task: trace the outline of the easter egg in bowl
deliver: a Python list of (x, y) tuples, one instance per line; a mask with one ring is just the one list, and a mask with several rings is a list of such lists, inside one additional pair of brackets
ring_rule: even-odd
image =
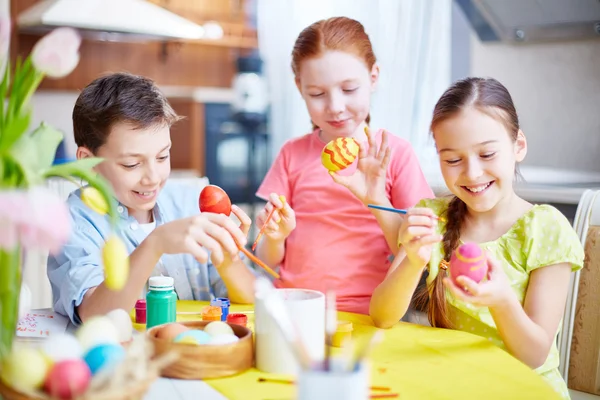
[[(178, 354), (178, 359), (160, 372), (163, 377), (192, 380), (217, 378), (235, 375), (251, 368), (254, 363), (254, 343), (251, 330), (241, 325), (210, 321), (184, 321), (176, 324), (185, 326), (188, 330), (182, 332), (173, 339), (167, 339), (160, 331), (173, 324), (159, 325), (151, 328), (146, 333), (150, 338), (157, 356), (171, 352)], [(208, 331), (204, 331), (208, 324), (212, 324)]]
[(478, 283), (487, 275), (488, 269), (487, 261), (484, 253), (480, 246), (476, 243), (471, 242), (467, 242), (458, 247), (452, 254), (450, 262), (450, 276), (453, 282), (460, 287), (461, 285), (456, 282), (457, 277), (462, 275), (468, 277), (472, 280)]
[(223, 189), (215, 185), (207, 185), (202, 190), (199, 197), (199, 207), (201, 212), (206, 212), (229, 215), (231, 214), (231, 202), (229, 197)]
[(323, 148), (321, 156), (321, 162), (329, 172), (336, 172), (345, 169), (353, 163), (359, 154), (360, 148), (358, 142), (353, 138), (340, 137), (331, 141)]

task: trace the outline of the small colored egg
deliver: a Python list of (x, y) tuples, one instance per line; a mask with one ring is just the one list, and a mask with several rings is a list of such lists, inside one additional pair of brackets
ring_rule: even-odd
[(234, 333), (231, 327), (227, 323), (220, 321), (213, 321), (206, 325), (203, 331), (212, 336), (225, 335), (230, 334), (228, 335), (233, 335)]
[(172, 341), (181, 333), (186, 332), (190, 330), (187, 326), (177, 323), (171, 323), (163, 326), (158, 329), (156, 336), (158, 339), (162, 339)]
[(92, 375), (94, 375), (99, 371), (105, 369), (111, 369), (123, 360), (125, 356), (125, 352), (122, 346), (113, 344), (102, 344), (92, 348), (85, 354), (84, 359), (89, 368)]
[(344, 169), (351, 165), (355, 160), (359, 153), (360, 148), (357, 141), (353, 138), (339, 137), (329, 142), (322, 150), (321, 159), (322, 163), (327, 170), (334, 172)]
[(14, 388), (26, 390), (32, 390), (41, 387), (45, 380), (49, 368), (49, 364), (43, 354), (39, 351), (35, 349), (24, 347), (14, 349), (4, 361), (0, 376), (4, 382)]
[(239, 341), (239, 338), (233, 334), (221, 334), (223, 335), (213, 336), (208, 344), (215, 345), (219, 345), (235, 343), (235, 342)]
[(118, 329), (111, 320), (105, 316), (95, 316), (86, 321), (76, 332), (76, 336), (80, 343), (84, 351), (86, 351), (95, 346), (101, 344), (119, 344), (119, 336)]
[(131, 317), (125, 310), (121, 309), (116, 309), (107, 313), (106, 317), (110, 319), (116, 327), (118, 332), (118, 338), (120, 343), (128, 342), (132, 338), (133, 328)]
[[(201, 330), (190, 330), (180, 334), (175, 338), (174, 342), (178, 343), (182, 340), (190, 340), (187, 338), (191, 338), (195, 340), (197, 344), (207, 344), (211, 340), (211, 336), (205, 332)], [(185, 342), (188, 343), (190, 342)]]
[(468, 277), (476, 282), (480, 282), (487, 274), (488, 269), (486, 257), (481, 248), (477, 243), (469, 242), (458, 247), (452, 254), (450, 262), (450, 276), (452, 280), (460, 286), (456, 281), (456, 277), (463, 275)]
[(80, 359), (83, 353), (83, 350), (81, 345), (74, 335), (64, 333), (66, 334), (51, 335), (41, 346), (41, 351), (48, 359), (54, 363), (71, 359)]
[(49, 395), (60, 399), (70, 399), (79, 396), (84, 393), (87, 389), (91, 379), (91, 373), (87, 364), (82, 359), (76, 360), (67, 360), (54, 364), (49, 373), (45, 381), (44, 388)]
[(197, 345), (199, 344), (195, 338), (191, 336), (185, 336), (178, 340), (177, 343), (182, 344), (190, 344)]

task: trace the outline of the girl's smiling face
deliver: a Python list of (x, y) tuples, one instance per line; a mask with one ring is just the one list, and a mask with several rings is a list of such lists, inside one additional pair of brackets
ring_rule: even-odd
[(311, 119), (322, 131), (322, 139), (327, 142), (338, 137), (362, 137), (364, 125), (370, 109), (370, 97), (376, 86), (379, 70), (375, 64), (370, 71), (363, 60), (350, 53), (341, 51), (327, 51), (320, 56), (311, 58), (302, 61), (296, 83), (305, 102)]
[(465, 202), (470, 210), (482, 213), (490, 211), (503, 201), (511, 198), (514, 193), (513, 185), (516, 163), (522, 161), (526, 155), (527, 147), (524, 135), (519, 131), (517, 139), (513, 140), (511, 134), (501, 120), (499, 112), (493, 117), (495, 109), (489, 109), (484, 112), (474, 107), (467, 106), (460, 112), (436, 125), (433, 132), (439, 156), (441, 170), (447, 187), (458, 197)]

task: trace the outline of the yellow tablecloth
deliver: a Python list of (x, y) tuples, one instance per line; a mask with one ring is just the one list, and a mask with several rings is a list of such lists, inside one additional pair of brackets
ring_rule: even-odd
[[(391, 387), (391, 392), (399, 394), (399, 399), (466, 399), (489, 400), (541, 399), (550, 400), (559, 398), (543, 379), (528, 367), (483, 338), (460, 331), (437, 329), (401, 322), (385, 332), (384, 339), (374, 350), (369, 359), (371, 366), (371, 385)], [(294, 385), (258, 382), (258, 377), (285, 378), (289, 377), (262, 373), (254, 368), (236, 376), (205, 381), (229, 399), (259, 400), (274, 399), (295, 399)], [(368, 335), (375, 329), (369, 316), (339, 312), (338, 318), (352, 321), (354, 326), (353, 338)], [(179, 301), (177, 308), (183, 312), (198, 312), (208, 303), (189, 301)], [(233, 305), (230, 312), (248, 312), (249, 322), (254, 323), (253, 306)], [(199, 315), (177, 315), (180, 321), (201, 319)]]

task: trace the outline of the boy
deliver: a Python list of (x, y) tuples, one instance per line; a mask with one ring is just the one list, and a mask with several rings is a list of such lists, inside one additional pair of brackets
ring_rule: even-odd
[(170, 172), (170, 126), (179, 119), (163, 95), (150, 79), (124, 73), (116, 73), (96, 79), (80, 93), (73, 111), (73, 124), (78, 159), (101, 156), (104, 160), (95, 170), (110, 182), (119, 205), (121, 235), (130, 253), (130, 275), (122, 291), (111, 291), (105, 287), (101, 255), (104, 241), (111, 232), (108, 218), (93, 211), (82, 202), (79, 190), (72, 192), (67, 201), (73, 221), (73, 232), (69, 241), (58, 255), (48, 257), (47, 270), (52, 289), (55, 311), (69, 317), (74, 324), (80, 324), (93, 315), (103, 314), (115, 308), (132, 309), (150, 276), (163, 274), (173, 277), (179, 299), (209, 300), (214, 297), (229, 297), (232, 303), (253, 303), (254, 275), (241, 259), (234, 238), (243, 246), (252, 220), (238, 207), (232, 205), (232, 211), (241, 222), (240, 228), (224, 215), (198, 212), (199, 189), (167, 182)]

